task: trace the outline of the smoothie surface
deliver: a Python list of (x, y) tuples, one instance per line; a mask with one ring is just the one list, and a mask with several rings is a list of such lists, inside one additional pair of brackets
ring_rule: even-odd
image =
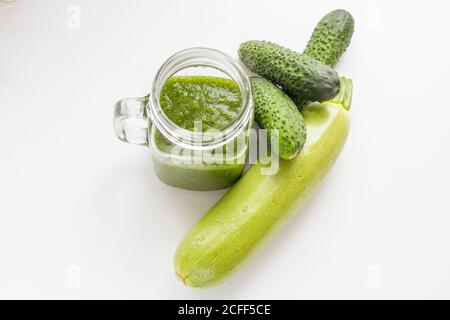
[(161, 107), (168, 118), (177, 125), (188, 130), (194, 130), (195, 121), (201, 121), (201, 131), (205, 132), (212, 129), (221, 130), (225, 128), (238, 117), (242, 107), (242, 100), (239, 87), (235, 81), (228, 79), (216, 77), (198, 76), (181, 76), (168, 78), (161, 91), (160, 98), (160, 103)]
[[(216, 77), (194, 76), (185, 76), (181, 77), (173, 77), (167, 80), (160, 93), (160, 104), (163, 111), (170, 120), (178, 126), (188, 130), (200, 130), (197, 122), (201, 122), (201, 131), (214, 130), (223, 130), (239, 117), (242, 106), (242, 99), (239, 86), (233, 80)], [(174, 159), (180, 160), (173, 152), (177, 155), (182, 151), (183, 157), (190, 161), (197, 158), (192, 150), (179, 150), (165, 137), (159, 131), (155, 130), (154, 149), (161, 152), (154, 153), (154, 166), (158, 177), (164, 182), (172, 186), (193, 190), (214, 190), (229, 187), (241, 177), (245, 161), (246, 153), (240, 153), (236, 150), (232, 149), (231, 163), (220, 162), (216, 163), (204, 162), (204, 153), (199, 163), (183, 163), (175, 162)], [(230, 152), (226, 147), (222, 146), (219, 155)], [(230, 143), (235, 144), (234, 140)]]

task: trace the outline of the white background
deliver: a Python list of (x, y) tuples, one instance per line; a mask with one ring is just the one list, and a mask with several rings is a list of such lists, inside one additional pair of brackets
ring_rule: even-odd
[[(268, 298), (450, 298), (450, 208), (449, 201), (450, 159), (449, 46), (450, 7), (447, 1), (248, 1), (167, 1), (35, 1), (19, 0), (4, 4), (0, 7), (0, 298), (173, 298), (177, 299)], [(183, 235), (224, 192), (190, 192), (169, 187), (158, 181), (153, 172), (149, 150), (117, 141), (112, 130), (113, 104), (122, 97), (146, 95), (158, 66), (172, 53), (191, 46), (212, 46), (236, 57), (236, 50), (242, 41), (252, 39), (271, 40), (299, 51), (303, 49), (317, 21), (327, 12), (340, 7), (348, 10), (355, 16), (356, 28), (352, 42), (337, 68), (341, 75), (351, 77), (355, 84), (351, 133), (345, 149), (324, 183), (308, 204), (262, 253), (226, 283), (216, 288), (201, 290), (184, 287), (175, 277), (172, 262), (175, 248)]]

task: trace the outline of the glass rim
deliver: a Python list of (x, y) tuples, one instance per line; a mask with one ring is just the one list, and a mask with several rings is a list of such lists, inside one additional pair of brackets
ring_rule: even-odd
[[(153, 123), (163, 136), (173, 143), (184, 148), (197, 150), (214, 149), (229, 143), (242, 133), (247, 127), (252, 118), (252, 111), (253, 105), (252, 101), (251, 86), (249, 78), (244, 70), (236, 60), (224, 53), (215, 49), (204, 47), (193, 47), (178, 52), (169, 57), (158, 70), (155, 76), (148, 105), (147, 104), (148, 113)], [(241, 109), (237, 117), (226, 127), (222, 129), (209, 132), (190, 131), (179, 126), (169, 119), (163, 111), (160, 105), (160, 93), (163, 86), (168, 79), (178, 72), (184, 69), (198, 66), (214, 68), (229, 76), (232, 80), (236, 82), (241, 92), (242, 104)]]

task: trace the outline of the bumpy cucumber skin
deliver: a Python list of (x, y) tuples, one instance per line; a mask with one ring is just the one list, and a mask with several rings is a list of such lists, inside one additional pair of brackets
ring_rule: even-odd
[[(347, 48), (351, 40), (354, 30), (354, 18), (350, 13), (342, 9), (337, 9), (326, 14), (318, 23), (303, 53), (303, 55), (309, 56), (330, 66), (334, 67)], [(308, 104), (308, 100), (300, 96), (292, 96), (292, 99), (301, 112), (304, 106)]]
[(347, 48), (351, 40), (354, 30), (354, 19), (350, 13), (342, 9), (338, 9), (326, 14), (318, 23), (303, 53), (305, 55), (309, 56), (330, 66), (334, 67), (339, 59)]
[(333, 98), (338, 92), (340, 88), (340, 81), (336, 72), (330, 67), (312, 58), (293, 51), (289, 49), (270, 42), (252, 40), (241, 44), (238, 52), (241, 60), (246, 66), (254, 72), (279, 85), (291, 96), (300, 96), (309, 101), (324, 101)]
[(269, 141), (271, 140), (273, 130), (278, 130), (279, 150), (280, 157), (284, 159), (292, 159), (301, 151), (306, 139), (306, 130), (303, 118), (296, 106), (286, 93), (269, 81), (261, 77), (251, 77), (252, 92), (255, 110), (255, 119), (261, 128), (267, 129)]
[(229, 190), (223, 197), (190, 231), (181, 242), (177, 250), (174, 263), (177, 275), (186, 285), (194, 287), (210, 287), (220, 283), (237, 270), (248, 260), (257, 253), (268, 240), (278, 232), (305, 203), (318, 186), (339, 155), (345, 143), (349, 131), (350, 121), (349, 113), (342, 105), (329, 102), (308, 104), (303, 113), (308, 135), (305, 145), (301, 153), (293, 160), (280, 160), (280, 170), (274, 175), (261, 175), (261, 164), (253, 165), (240, 181)]

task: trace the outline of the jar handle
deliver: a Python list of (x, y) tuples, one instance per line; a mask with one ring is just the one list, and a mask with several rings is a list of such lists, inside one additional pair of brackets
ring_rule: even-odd
[(118, 101), (115, 106), (114, 111), (114, 118), (113, 125), (116, 136), (122, 141), (133, 144), (148, 146), (148, 133), (149, 119), (147, 115), (146, 108), (149, 101), (149, 95), (146, 96), (138, 98), (126, 98)]

